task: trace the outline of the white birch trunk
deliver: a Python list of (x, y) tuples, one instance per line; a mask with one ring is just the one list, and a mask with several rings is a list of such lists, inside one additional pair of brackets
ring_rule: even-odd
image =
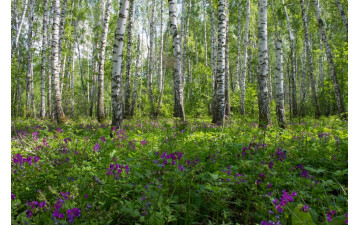
[(54, 17), (53, 28), (52, 49), (52, 58), (53, 76), (54, 84), (53, 82), (54, 93), (55, 107), (56, 111), (55, 116), (56, 114), (56, 120), (60, 123), (64, 122), (67, 120), (63, 111), (62, 106), (62, 101), (60, 92), (59, 81), (59, 64), (58, 62), (59, 58), (58, 54), (59, 40), (59, 17), (60, 11), (59, 7), (60, 3), (59, 0), (54, 0)]
[(204, 39), (205, 55), (205, 67), (209, 66), (208, 65), (208, 57), (207, 42), (207, 32), (206, 17), (206, 5), (205, 0), (203, 0), (204, 13), (203, 17), (204, 15)]
[(34, 13), (35, 1), (31, 0), (29, 8), (30, 12), (29, 17), (29, 26), (27, 42), (28, 46), (28, 68), (26, 76), (26, 116), (30, 118), (31, 110), (31, 86), (33, 81), (31, 75), (33, 67), (32, 66), (32, 60), (33, 56), (32, 52), (32, 48), (33, 40), (32, 42), (33, 34), (33, 29)]
[(300, 0), (301, 2), (302, 18), (304, 29), (305, 42), (306, 44), (307, 54), (309, 70), (309, 75), (311, 86), (312, 91), (312, 95), (315, 107), (315, 117), (319, 117), (320, 115), (320, 110), (318, 101), (317, 96), (315, 84), (314, 75), (313, 63), (313, 59), (310, 41), (308, 30), (307, 20), (307, 16), (305, 13), (304, 0)]
[(154, 43), (154, 35), (155, 31), (154, 27), (155, 21), (154, 22), (155, 10), (155, 0), (153, 0), (152, 3), (151, 15), (150, 28), (150, 44), (149, 48), (148, 71), (148, 76), (147, 80), (148, 86), (148, 96), (150, 104), (150, 115), (153, 116), (154, 116), (155, 112), (154, 111), (153, 89), (153, 71), (154, 65), (155, 63), (153, 59), (154, 55), (153, 47)]
[[(65, 26), (65, 22), (67, 7), (67, 0), (63, 0), (63, 4), (62, 6), (60, 18), (59, 33), (59, 63), (63, 62), (62, 61), (62, 52), (63, 38)], [(60, 74), (63, 74), (63, 69), (61, 69), (60, 72)], [(65, 65), (65, 61), (64, 59), (64, 63)], [(60, 68), (64, 68), (63, 66)]]
[[(52, 66), (52, 58), (51, 54), (49, 51), (48, 59), (48, 63), (47, 78), (48, 82), (47, 84), (48, 88), (47, 95), (48, 116), (50, 118), (52, 118), (53, 113), (52, 110), (52, 93), (51, 95), (52, 87), (52, 71), (53, 73)], [(51, 41), (52, 42), (50, 30), (50, 27), (53, 22), (52, 20), (51, 22), (51, 14), (53, 14), (53, 9), (51, 9), (48, 14), (49, 21), (48, 26), (48, 36), (47, 45), (50, 52), (50, 46), (51, 47), (52, 45)]]
[(138, 71), (139, 67), (139, 63), (140, 47), (140, 35), (138, 35), (137, 47), (136, 52), (137, 52), (135, 66), (135, 73), (134, 75), (135, 79), (134, 83), (132, 99), (130, 111), (130, 116), (133, 116), (135, 112), (137, 96), (138, 76), (139, 77)]
[(26, 13), (26, 12), (28, 5), (28, 0), (25, 0), (24, 5), (23, 11), (22, 14), (20, 21), (20, 24), (19, 24), (17, 29), (16, 36), (13, 48), (12, 47), (11, 60), (12, 61), (15, 51), (16, 52), (19, 39), (22, 27)]
[(295, 116), (299, 115), (298, 114), (298, 109), (297, 98), (296, 93), (297, 95), (296, 78), (296, 73), (295, 66), (296, 62), (295, 55), (295, 50), (296, 52), (294, 41), (295, 38), (292, 32), (292, 29), (290, 24), (290, 20), (288, 15), (286, 5), (285, 7), (284, 0), (282, 0), (282, 3), (284, 4), (285, 16), (286, 14), (287, 23), (289, 34), (290, 41), (291, 55), (291, 73), (290, 80), (292, 93), (291, 97), (292, 107), (292, 114)]
[(218, 43), (217, 66), (217, 71), (215, 87), (215, 94), (214, 109), (212, 123), (223, 123), (225, 118), (225, 66), (226, 32), (226, 4), (225, 0), (219, 0), (218, 9)]
[(258, 3), (259, 12), (258, 23), (258, 95), (259, 117), (259, 126), (265, 127), (271, 123), (271, 119), (269, 102), (268, 79), (268, 50), (267, 27), (267, 0), (259, 0)]
[(103, 29), (101, 42), (100, 55), (98, 83), (98, 95), (97, 114), (97, 118), (100, 123), (101, 123), (105, 120), (104, 97), (104, 73), (105, 57), (105, 53), (107, 41), (107, 37), (110, 18), (111, 5), (111, 1), (107, 0), (106, 2), (106, 6), (103, 25)]
[(119, 128), (121, 127), (123, 118), (123, 113), (122, 108), (123, 110), (122, 97), (122, 77), (121, 79), (122, 72), (123, 50), (124, 38), (127, 16), (128, 16), (129, 0), (121, 0), (120, 2), (119, 13), (116, 30), (115, 37), (112, 64), (112, 78), (111, 85), (112, 99), (111, 97), (113, 114), (112, 121), (112, 126)]
[(248, 57), (247, 52), (248, 36), (250, 21), (250, 0), (247, 0), (246, 13), (246, 21), (244, 39), (244, 50), (243, 63), (242, 65), (243, 67), (240, 80), (240, 113), (241, 115), (245, 115), (245, 99), (246, 87), (246, 83), (247, 63)]
[(156, 115), (158, 115), (160, 112), (161, 107), (162, 103), (163, 85), (163, 46), (163, 1), (161, 0), (160, 5), (160, 44), (159, 63), (160, 63), (159, 70), (159, 97), (157, 109)]
[(240, 84), (241, 70), (241, 61), (240, 54), (241, 46), (240, 48), (241, 42), (241, 2), (243, 1), (239, 0), (238, 7), (238, 25), (237, 42), (237, 62), (236, 71), (234, 79), (234, 90), (235, 90), (239, 89), (238, 80)]
[(131, 112), (130, 105), (131, 92), (130, 85), (130, 74), (131, 66), (132, 46), (132, 30), (134, 5), (134, 1), (131, 1), (130, 3), (127, 30), (128, 37), (127, 42), (127, 63), (126, 68), (125, 87), (125, 95), (124, 114), (124, 118), (128, 118), (130, 115), (130, 110)]
[(46, 113), (45, 104), (45, 94), (46, 66), (46, 59), (47, 39), (47, 22), (48, 24), (47, 16), (48, 18), (47, 11), (48, 1), (46, 0), (44, 0), (44, 9), (43, 24), (43, 28), (42, 30), (43, 34), (42, 41), (41, 60), (41, 104), (40, 117), (41, 119), (45, 119)]
[(172, 35), (173, 39), (173, 43), (174, 55), (175, 58), (174, 63), (174, 78), (173, 76), (174, 84), (174, 90), (175, 94), (174, 99), (175, 99), (174, 116), (176, 117), (180, 117), (184, 122), (185, 120), (185, 114), (183, 100), (183, 88), (182, 77), (181, 73), (184, 71), (181, 71), (181, 61), (182, 59), (181, 54), (180, 39), (177, 27), (176, 10), (176, 4), (175, 0), (168, 0), (169, 6), (170, 31)]
[(279, 127), (284, 128), (285, 128), (286, 121), (285, 116), (284, 95), (284, 90), (283, 69), (283, 61), (282, 44), (281, 40), (277, 39), (275, 43), (276, 53), (275, 75), (276, 79), (276, 89), (275, 87), (276, 93), (276, 98), (275, 96), (276, 104), (276, 111)]
[(228, 117), (230, 114), (230, 80), (229, 61), (229, 5), (228, 1), (230, 0), (225, 0), (226, 8), (226, 12), (225, 10), (226, 16), (226, 34), (225, 53), (225, 113)]

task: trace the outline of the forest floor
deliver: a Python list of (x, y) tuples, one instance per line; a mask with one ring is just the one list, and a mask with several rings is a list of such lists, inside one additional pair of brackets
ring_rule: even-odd
[(348, 136), (347, 123), (334, 117), (317, 119), (305, 119), (300, 123), (290, 124), (287, 129), (282, 130), (276, 127), (261, 130), (254, 121), (235, 120), (227, 123), (223, 126), (216, 126), (205, 120), (190, 120), (184, 124), (172, 119), (164, 119), (155, 121), (124, 121), (123, 130), (113, 130), (113, 138), (109, 135), (112, 129), (109, 123), (101, 125), (93, 121), (82, 121), (60, 126), (51, 121), (29, 120), (13, 120), (11, 130), (11, 158), (12, 224), (35, 224), (211, 224), (347, 224), (348, 195)]

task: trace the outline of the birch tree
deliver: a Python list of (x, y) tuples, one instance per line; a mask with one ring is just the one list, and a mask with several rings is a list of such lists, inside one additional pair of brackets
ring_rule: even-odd
[(241, 10), (241, 4), (242, 0), (239, 0), (238, 5), (238, 25), (237, 42), (237, 62), (236, 71), (234, 79), (234, 88), (237, 89), (239, 88), (238, 84), (238, 80), (240, 84), (241, 70), (241, 61), (240, 57), (241, 43), (241, 17), (242, 19)]
[(138, 77), (139, 62), (140, 50), (140, 35), (138, 35), (137, 47), (136, 49), (137, 55), (136, 53), (135, 71), (134, 76), (135, 80), (134, 83), (132, 99), (131, 103), (130, 112), (130, 116), (133, 116), (135, 112), (137, 96)]
[(271, 119), (269, 102), (268, 83), (268, 51), (267, 28), (267, 0), (258, 0), (258, 7), (259, 8), (258, 15), (258, 96), (259, 118), (259, 126), (265, 127), (271, 123)]
[(31, 73), (32, 75), (33, 66), (32, 62), (33, 56), (32, 50), (33, 42), (32, 37), (33, 39), (33, 29), (34, 13), (35, 1), (31, 0), (29, 8), (30, 11), (29, 16), (29, 22), (28, 37), (27, 41), (28, 47), (28, 68), (26, 76), (26, 116), (28, 117), (30, 116), (31, 108), (31, 86), (33, 81), (32, 78)]
[(108, 0), (106, 2), (106, 6), (103, 25), (103, 29), (101, 42), (100, 55), (99, 70), (98, 75), (99, 73), (98, 80), (98, 95), (97, 114), (97, 118), (100, 123), (101, 123), (105, 120), (104, 101), (104, 73), (105, 57), (105, 53), (107, 40), (107, 36), (110, 18), (111, 2), (112, 1)]
[(43, 25), (42, 31), (43, 33), (42, 41), (41, 60), (41, 103), (40, 118), (45, 119), (45, 113), (46, 115), (45, 106), (45, 94), (46, 66), (46, 59), (47, 39), (47, 24), (48, 22), (47, 17), (48, 19), (47, 11), (48, 1), (46, 0), (44, 0), (44, 6)]
[(130, 4), (129, 10), (129, 14), (127, 28), (127, 33), (128, 37), (127, 42), (127, 63), (126, 67), (125, 86), (125, 96), (124, 103), (125, 101), (124, 110), (124, 117), (127, 118), (130, 116), (130, 99), (131, 95), (130, 82), (130, 71), (131, 67), (132, 43), (132, 30), (134, 5), (134, 1), (131, 1)]
[(153, 90), (153, 67), (154, 69), (153, 62), (154, 64), (153, 60), (154, 52), (153, 53), (154, 37), (155, 30), (154, 28), (155, 20), (154, 22), (155, 10), (155, 0), (153, 0), (152, 3), (151, 13), (150, 26), (149, 50), (148, 67), (148, 75), (147, 79), (148, 89), (148, 96), (150, 104), (150, 115), (153, 116), (154, 116), (154, 109)]
[(112, 64), (112, 71), (111, 90), (112, 94), (111, 98), (113, 115), (112, 120), (112, 126), (115, 126), (116, 128), (120, 128), (122, 124), (123, 117), (122, 90), (122, 78), (121, 78), (123, 55), (123, 50), (124, 38), (127, 16), (128, 16), (129, 0), (121, 0), (120, 2), (119, 13), (118, 17), (116, 30), (115, 35), (113, 55)]
[(185, 115), (183, 99), (183, 90), (181, 63), (182, 58), (181, 55), (180, 39), (177, 27), (176, 7), (176, 3), (175, 0), (168, 0), (169, 6), (170, 31), (172, 35), (173, 40), (174, 58), (175, 58), (174, 63), (174, 74), (173, 78), (174, 86), (174, 94), (175, 92), (174, 101), (175, 99), (174, 106), (174, 116), (177, 117), (181, 118), (182, 121), (185, 121)]
[(207, 68), (208, 64), (208, 59), (207, 55), (208, 57), (207, 42), (207, 29), (206, 20), (207, 22), (206, 17), (206, 4), (205, 0), (203, 0), (204, 14), (203, 13), (204, 19), (204, 40), (205, 56), (205, 65)]
[[(67, 7), (67, 0), (63, 0), (63, 5), (62, 5), (60, 21), (59, 30), (59, 54), (58, 52), (59, 58), (59, 62), (61, 65), (62, 59), (62, 51), (63, 39), (65, 26), (65, 22)], [(63, 74), (62, 71), (63, 70), (60, 70), (60, 74)], [(63, 59), (65, 65), (65, 58), (64, 60)], [(63, 68), (63, 67), (64, 66), (60, 67)]]
[(225, 65), (226, 31), (226, 4), (225, 0), (219, 0), (218, 9), (218, 43), (217, 66), (217, 70), (214, 93), (215, 92), (214, 109), (212, 123), (223, 123), (225, 118)]
[(337, 7), (340, 13), (344, 27), (344, 28), (346, 32), (346, 42), (348, 39), (348, 20), (346, 15), (344, 11), (341, 3), (340, 0), (335, 0), (336, 2)]
[(225, 10), (226, 16), (226, 34), (225, 53), (225, 113), (226, 115), (230, 115), (230, 79), (229, 60), (229, 5), (228, 0), (225, 0), (226, 8), (226, 12)]
[(276, 111), (279, 127), (284, 128), (285, 128), (286, 121), (285, 116), (284, 95), (284, 91), (283, 70), (283, 60), (282, 45), (282, 41), (278, 38), (275, 43), (276, 53), (276, 62), (275, 67), (276, 81), (276, 89), (275, 87), (276, 95), (276, 99), (275, 97), (276, 103)]
[(58, 55), (59, 41), (59, 25), (60, 9), (59, 4), (60, 6), (60, 1), (58, 0), (54, 0), (54, 15), (53, 26), (52, 47), (52, 57), (53, 79), (53, 84), (54, 94), (55, 106), (56, 114), (55, 112), (56, 120), (60, 123), (64, 122), (67, 120), (62, 108), (62, 101), (59, 84), (59, 65), (58, 61), (59, 59)]
[(245, 115), (245, 99), (246, 87), (246, 83), (247, 63), (248, 58), (247, 51), (247, 45), (249, 41), (248, 36), (249, 36), (248, 31), (249, 33), (250, 17), (250, 0), (247, 0), (246, 13), (246, 21), (244, 37), (244, 50), (243, 63), (242, 65), (243, 67), (240, 80), (240, 113), (241, 115)]
[(290, 79), (292, 94), (291, 103), (292, 101), (292, 114), (295, 116), (297, 116), (298, 112), (297, 99), (296, 93), (297, 94), (296, 80), (295, 59), (295, 51), (296, 51), (294, 42), (295, 38), (293, 34), (292, 29), (290, 23), (289, 17), (287, 11), (286, 5), (284, 3), (284, 0), (282, 0), (283, 5), (284, 5), (284, 9), (286, 17), (289, 34), (290, 43), (291, 55), (291, 74)]
[(330, 76), (332, 80), (333, 87), (335, 95), (336, 103), (337, 103), (338, 111), (340, 114), (345, 112), (345, 109), (343, 101), (339, 84), (337, 78), (334, 61), (333, 60), (332, 53), (329, 42), (328, 41), (325, 29), (323, 20), (322, 20), (319, 7), (316, 0), (312, 0), (314, 7), (315, 13), (319, 27), (319, 31), (321, 34), (321, 38), (323, 42), (325, 49), (327, 60), (330, 70)]
[(313, 59), (310, 41), (308, 29), (307, 18), (307, 14), (306, 16), (305, 11), (304, 0), (300, 0), (301, 6), (301, 11), (303, 24), (304, 30), (304, 37), (306, 45), (307, 55), (308, 64), (309, 70), (309, 75), (311, 86), (312, 93), (312, 97), (314, 102), (315, 110), (315, 116), (316, 118), (320, 116), (320, 110), (317, 96), (315, 84), (314, 75), (313, 63)]
[(156, 114), (157, 116), (160, 112), (162, 102), (163, 88), (163, 48), (163, 1), (161, 0), (160, 3), (160, 44), (159, 63), (160, 63), (159, 70), (159, 77), (158, 81), (159, 85), (159, 96), (157, 110)]
[(21, 18), (18, 26), (17, 27), (16, 35), (11, 54), (11, 61), (12, 61), (14, 54), (16, 51), (18, 47), (18, 43), (21, 32), (22, 27), (24, 22), (24, 20), (26, 13), (28, 5), (28, 0), (25, 0), (24, 3), (24, 7), (23, 9)]

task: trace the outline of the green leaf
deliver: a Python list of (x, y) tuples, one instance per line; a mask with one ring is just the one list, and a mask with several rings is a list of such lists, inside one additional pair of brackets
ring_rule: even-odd
[(302, 205), (299, 204), (295, 209), (294, 207), (292, 218), (292, 224), (295, 225), (315, 225), (315, 224), (312, 219), (311, 214), (308, 212), (304, 212), (299, 210), (302, 208)]

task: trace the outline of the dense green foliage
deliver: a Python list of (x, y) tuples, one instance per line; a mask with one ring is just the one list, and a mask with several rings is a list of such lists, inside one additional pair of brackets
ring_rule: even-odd
[(111, 129), (108, 123), (102, 125), (89, 121), (82, 121), (60, 126), (50, 121), (26, 120), (13, 120), (12, 125), (12, 179), (11, 183), (12, 197), (12, 224), (36, 224), (67, 223), (72, 221), (76, 224), (240, 224), (258, 224), (265, 221), (279, 221), (283, 224), (324, 224), (331, 218), (330, 224), (345, 224), (348, 198), (347, 139), (348, 135), (347, 123), (334, 117), (317, 120), (308, 119), (292, 123), (286, 130), (280, 130), (276, 126), (261, 130), (251, 118), (226, 122), (225, 126), (211, 125), (207, 119), (194, 120), (184, 123), (168, 119), (156, 121), (133, 120), (124, 122), (123, 130), (112, 132), (113, 138), (108, 137)]

